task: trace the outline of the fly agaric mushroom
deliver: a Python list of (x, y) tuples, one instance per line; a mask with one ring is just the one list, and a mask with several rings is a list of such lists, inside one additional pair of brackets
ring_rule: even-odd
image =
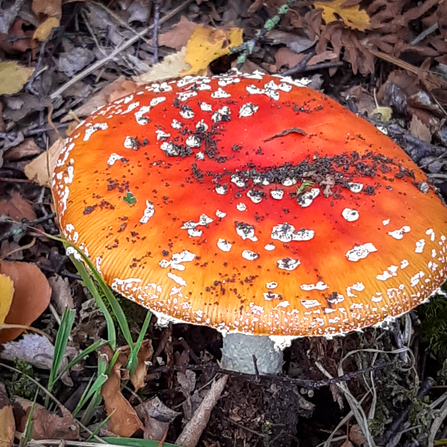
[[(266, 349), (271, 337), (330, 336), (360, 329), (408, 311), (426, 299), (443, 283), (446, 275), (446, 239), (447, 209), (426, 180), (426, 176), (392, 140), (333, 100), (287, 77), (237, 74), (210, 77), (190, 77), (150, 85), (95, 112), (67, 140), (54, 173), (53, 192), (64, 235), (88, 254), (112, 289), (152, 310), (160, 319), (206, 325), (231, 334), (224, 339), (223, 366), (244, 371), (253, 371), (252, 353), (257, 356), (259, 372), (281, 371), (282, 357)], [(265, 337), (242, 337), (242, 333)]]

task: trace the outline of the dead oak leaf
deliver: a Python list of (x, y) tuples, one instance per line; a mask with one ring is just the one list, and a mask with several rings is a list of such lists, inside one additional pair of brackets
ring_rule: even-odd
[(358, 5), (343, 7), (346, 0), (335, 0), (329, 3), (317, 2), (314, 3), (315, 8), (323, 10), (323, 19), (326, 24), (336, 21), (340, 18), (342, 19), (346, 26), (356, 30), (364, 31), (370, 27), (370, 18), (366, 12), (361, 10)]
[(182, 47), (186, 46), (188, 41), (191, 37), (198, 26), (198, 24), (190, 21), (184, 16), (182, 16), (180, 22), (174, 25), (172, 29), (164, 33), (159, 36), (159, 45), (164, 46), (175, 49), (177, 51), (181, 50)]

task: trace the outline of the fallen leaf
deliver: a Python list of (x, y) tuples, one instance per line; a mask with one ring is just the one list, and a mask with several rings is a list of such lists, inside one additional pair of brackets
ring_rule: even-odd
[(33, 37), (33, 38), (38, 40), (42, 42), (46, 40), (49, 36), (53, 28), (58, 27), (59, 25), (59, 21), (60, 20), (55, 17), (49, 17), (41, 24), (39, 26), (35, 31)]
[(164, 33), (159, 36), (159, 45), (164, 46), (175, 49), (177, 51), (181, 50), (182, 47), (186, 46), (188, 41), (191, 37), (198, 26), (198, 24), (190, 21), (186, 16), (182, 16), (179, 22), (172, 27), (172, 29)]
[(432, 136), (428, 126), (421, 121), (416, 114), (414, 114), (410, 123), (410, 129), (409, 129), (412, 135), (417, 138), (428, 143), (430, 143), (432, 138)]
[(277, 70), (279, 70), (284, 67), (291, 68), (298, 64), (304, 58), (304, 54), (298, 54), (286, 47), (281, 47), (277, 52), (275, 56), (275, 63)]
[[(136, 90), (137, 86), (135, 83), (124, 78), (124, 76), (120, 76), (119, 78), (107, 85), (101, 90), (89, 98), (87, 102), (72, 112), (78, 117), (82, 118), (90, 116), (90, 115), (101, 107), (111, 102)], [(68, 115), (61, 120), (63, 122), (69, 121), (73, 118)]]
[(108, 430), (120, 437), (131, 437), (137, 431), (144, 428), (134, 409), (121, 393), (121, 368), (122, 364), (119, 359), (113, 367), (108, 377), (101, 390), (101, 394), (104, 400), (107, 415), (111, 417), (108, 422)]
[[(76, 421), (68, 410), (64, 406), (59, 406), (62, 416), (52, 413), (47, 410), (40, 404), (34, 403), (33, 414), (32, 412), (33, 429), (32, 436), (34, 440), (50, 439), (79, 440), (79, 427)], [(33, 403), (29, 400), (17, 397), (14, 402), (14, 413), (18, 432), (24, 431), (28, 415), (31, 410)]]
[(342, 7), (346, 0), (335, 0), (329, 3), (315, 2), (314, 4), (315, 8), (323, 10), (323, 19), (326, 24), (337, 21), (339, 16), (343, 20), (346, 26), (357, 30), (364, 31), (370, 27), (370, 18), (366, 12), (367, 11), (360, 10), (358, 5)]
[(217, 29), (202, 27), (197, 27), (187, 44), (186, 51), (185, 61), (191, 65), (191, 69), (183, 72), (181, 76), (196, 74), (205, 74), (208, 65), (213, 61), (224, 55), (229, 54), (231, 48), (241, 45), (243, 42), (242, 36), (243, 30), (239, 28), (233, 28), (229, 30)]
[[(28, 363), (38, 368), (47, 370), (51, 370), (54, 354), (54, 347), (45, 335), (34, 334), (25, 334), (22, 338), (17, 341), (13, 341), (3, 344), (0, 354), (0, 358), (13, 361), (18, 360)], [(67, 365), (69, 360), (75, 357), (78, 351), (69, 345), (64, 353), (60, 368), (61, 372)], [(73, 386), (73, 382), (66, 371), (61, 379), (66, 386)]]
[(9, 197), (5, 197), (0, 199), (0, 215), (4, 215), (8, 216), (13, 220), (20, 222), (23, 218), (31, 221), (37, 218), (33, 208), (32, 204), (21, 196), (18, 191), (11, 192)]
[(7, 315), (9, 312), (11, 305), (14, 293), (14, 284), (11, 278), (6, 275), (2, 274), (0, 276), (0, 324), (3, 324)]
[(32, 76), (34, 69), (21, 66), (15, 62), (10, 61), (8, 62), (0, 62), (0, 95), (10, 95), (19, 92)]
[(145, 381), (147, 373), (148, 366), (148, 362), (152, 358), (153, 352), (152, 342), (149, 338), (143, 341), (143, 342), (137, 355), (137, 365), (134, 373), (131, 377), (131, 381), (134, 386), (136, 393), (145, 386)]
[(28, 138), (18, 145), (7, 150), (4, 155), (4, 159), (8, 161), (16, 161), (25, 158), (37, 155), (42, 153), (42, 149), (38, 147), (33, 138)]
[(165, 57), (163, 62), (154, 65), (151, 70), (137, 77), (133, 78), (137, 85), (143, 85), (154, 82), (158, 82), (177, 77), (179, 77), (183, 71), (190, 69), (190, 65), (185, 62), (186, 48), (185, 46), (181, 51)]
[(55, 17), (60, 19), (62, 14), (62, 9), (61, 0), (33, 0), (32, 5), (32, 10), (36, 15), (43, 14), (47, 16)]
[(145, 430), (144, 439), (149, 439), (159, 441), (163, 438), (169, 426), (180, 413), (173, 410), (168, 407), (156, 396), (135, 407), (135, 411), (143, 423)]
[(32, 180), (42, 186), (46, 186), (51, 187), (51, 177), (60, 153), (64, 145), (64, 139), (58, 139), (50, 148), (48, 151), (44, 152), (37, 157), (25, 166), (24, 172), (28, 179)]
[(51, 301), (54, 305), (59, 314), (62, 315), (66, 308), (73, 309), (74, 305), (73, 300), (71, 294), (71, 290), (69, 282), (67, 278), (65, 279), (58, 275), (49, 278), (48, 281), (52, 290)]
[(0, 383), (0, 447), (12, 447), (14, 442), (15, 432), (15, 422), (12, 408), (3, 383)]
[[(30, 326), (44, 311), (48, 306), (51, 294), (51, 289), (46, 278), (36, 265), (28, 263), (0, 261), (0, 273), (8, 276), (14, 282), (14, 293), (12, 303), (4, 322), (8, 324), (17, 324), (26, 326)], [(6, 329), (0, 331), (0, 344), (17, 338), (23, 331), (23, 329)]]
[(382, 121), (386, 123), (391, 119), (392, 113), (392, 109), (389, 107), (378, 106), (372, 111), (372, 115), (376, 114), (380, 114), (381, 116)]
[(353, 424), (349, 431), (349, 438), (352, 442), (354, 444), (357, 446), (361, 446), (366, 444), (366, 440), (358, 424)]

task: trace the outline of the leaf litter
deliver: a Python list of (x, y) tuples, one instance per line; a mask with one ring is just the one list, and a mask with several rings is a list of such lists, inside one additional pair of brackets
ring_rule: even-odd
[[(191, 2), (178, 14), (161, 25), (156, 56), (151, 31), (136, 40), (135, 35), (147, 31), (154, 13), (148, 2), (124, 2), (108, 7), (85, 1), (77, 11), (69, 3), (62, 8), (61, 0), (14, 2), (0, 17), (0, 49), (6, 56), (5, 63), (28, 70), (28, 76), (13, 80), (15, 93), (2, 94), (0, 132), (4, 134), (2, 175), (10, 178), (0, 194), (1, 215), (8, 215), (15, 223), (1, 223), (9, 236), (2, 244), (2, 255), (18, 256), (48, 274), (55, 314), (61, 315), (66, 305), (78, 312), (68, 347), (74, 355), (106, 336), (104, 318), (75, 274), (62, 247), (36, 234), (23, 223), (51, 215), (50, 176), (62, 144), (57, 135), (71, 122), (67, 135), (77, 124), (76, 119), (85, 118), (98, 108), (144, 84), (190, 73), (217, 73), (237, 64), (229, 49), (251, 39), (284, 2), (277, 0), (246, 2)], [(409, 146), (440, 186), (447, 177), (447, 163), (441, 158), (447, 144), (445, 78), (447, 74), (446, 21), (446, 2), (428, 1), (337, 0), (329, 2), (296, 2), (274, 30), (257, 42), (242, 69), (276, 73), (296, 67), (310, 54), (304, 69), (315, 73), (312, 83), (393, 133), (400, 124), (399, 138)], [(343, 417), (328, 397), (316, 409), (323, 407), (326, 415), (306, 421), (313, 407), (307, 407), (308, 414), (300, 418), (300, 430), (297, 434), (296, 388), (284, 395), (283, 385), (258, 383), (234, 376), (226, 383), (205, 367), (214, 365), (219, 356), (220, 337), (204, 329), (175, 327), (161, 331), (151, 324), (138, 357), (137, 368), (129, 383), (132, 393), (122, 386), (130, 378), (125, 367), (128, 353), (123, 349), (102, 390), (104, 401), (97, 406), (93, 419), (97, 425), (109, 414), (107, 429), (124, 436), (136, 433), (147, 439), (167, 439), (186, 445), (224, 445), (235, 440), (236, 445), (263, 445), (271, 439), (283, 446), (292, 445), (292, 439), (306, 432), (324, 442), (319, 426), (332, 430), (337, 422), (328, 421), (327, 414)], [(297, 378), (322, 380), (313, 363), (320, 360), (334, 376), (342, 351), (359, 345), (392, 349), (393, 343), (385, 333), (379, 342), (373, 329), (362, 334), (348, 335), (343, 341), (311, 342), (302, 339), (293, 343), (289, 360), (299, 365)], [(39, 378), (41, 369), (50, 369), (55, 347), (34, 333), (27, 333), (2, 348), (16, 347), (13, 356), (34, 364)], [(383, 377), (377, 372), (378, 401), (391, 415), (395, 409), (380, 381), (396, 388), (400, 370), (394, 369)], [(92, 353), (76, 364), (68, 378), (78, 385), (95, 371), (97, 354)], [(64, 429), (74, 420), (62, 412), (57, 413), (38, 410), (37, 425), (46, 419), (58, 417)], [(59, 325), (48, 311), (36, 324), (54, 337)], [(345, 444), (360, 445), (364, 439), (353, 427)], [(51, 234), (58, 234), (57, 223), (51, 217), (40, 226)], [(349, 383), (358, 396), (366, 390), (363, 380), (352, 379)], [(417, 378), (405, 377), (405, 386), (417, 390)], [(373, 356), (357, 356), (357, 363), (373, 364)], [(21, 423), (30, 408), (29, 403), (18, 409)], [(4, 278), (5, 295), (11, 296), (11, 280)], [(52, 95), (53, 120), (46, 121)], [(162, 7), (161, 18), (170, 13), (170, 5)], [(354, 362), (344, 369), (356, 371), (358, 365)], [(300, 440), (303, 446), (308, 447), (311, 437)], [(337, 398), (342, 404), (345, 395), (337, 391)], [(203, 368), (198, 371), (188, 369), (192, 364)], [(63, 397), (63, 385), (54, 392)], [(280, 400), (288, 413), (280, 413)], [(112, 58), (111, 48), (121, 49)], [(55, 432), (44, 432), (49, 437), (56, 436)], [(69, 30), (61, 40), (61, 30)]]

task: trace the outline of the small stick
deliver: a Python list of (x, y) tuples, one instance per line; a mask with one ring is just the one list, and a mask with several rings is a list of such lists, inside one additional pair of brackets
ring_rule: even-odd
[(160, 23), (160, 1), (156, 0), (154, 6), (154, 11), (153, 34), (153, 50), (152, 63), (154, 64), (158, 63), (159, 51), (159, 46), (158, 39)]
[[(153, 29), (153, 24), (119, 46), (106, 57), (98, 61), (75, 76), (50, 95), (51, 100), (58, 98), (63, 92), (78, 81), (83, 79), (90, 74), (101, 67), (109, 61), (116, 57), (116, 56), (129, 47)], [(160, 25), (167, 21), (188, 6), (193, 0), (185, 0), (183, 3), (160, 19)]]

